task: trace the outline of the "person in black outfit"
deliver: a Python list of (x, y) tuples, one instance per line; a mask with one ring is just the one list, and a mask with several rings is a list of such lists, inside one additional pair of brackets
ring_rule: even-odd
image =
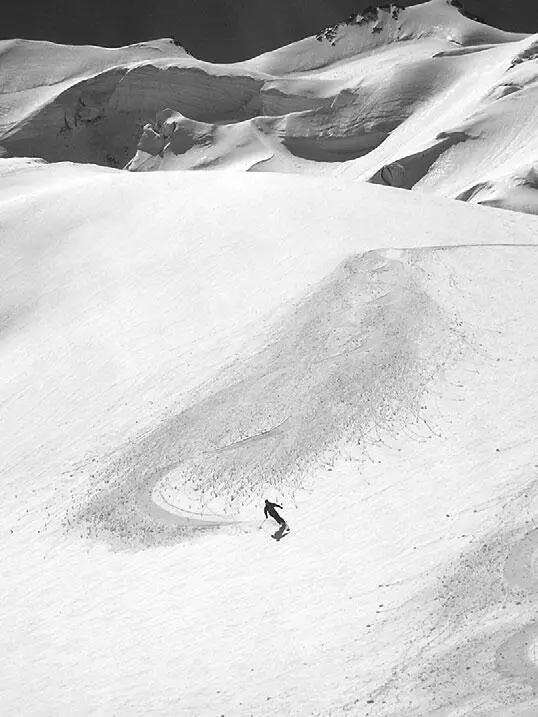
[(282, 506), (275, 503), (271, 503), (270, 501), (266, 499), (264, 509), (264, 514), (266, 518), (271, 517), (279, 524), (282, 528), (287, 527), (286, 521), (279, 515), (275, 509), (276, 508), (282, 509)]

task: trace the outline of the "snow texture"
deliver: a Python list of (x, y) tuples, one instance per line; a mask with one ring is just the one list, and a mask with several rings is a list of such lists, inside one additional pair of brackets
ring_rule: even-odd
[[(538, 458), (535, 445), (538, 426), (538, 277), (536, 37), (504, 33), (463, 15), (457, 3), (434, 0), (412, 8), (369, 8), (311, 38), (232, 66), (204, 64), (167, 39), (114, 50), (15, 40), (0, 42), (0, 273), (0, 419), (2, 446), (0, 529), (2, 717), (102, 716), (533, 717), (538, 713)], [(291, 531), (284, 541), (271, 540), (278, 524), (262, 515), (265, 498), (280, 504)]]

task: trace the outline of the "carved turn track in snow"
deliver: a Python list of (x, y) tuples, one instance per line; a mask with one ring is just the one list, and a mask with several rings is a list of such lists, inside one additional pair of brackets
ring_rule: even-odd
[[(233, 363), (202, 399), (173, 418), (169, 418), (122, 456), (106, 473), (105, 483), (78, 516), (104, 539), (121, 536), (127, 542), (159, 540), (167, 533), (169, 539), (177, 539), (173, 529), (194, 525), (192, 513), (197, 513), (196, 526), (205, 512), (205, 525), (227, 524), (240, 515), (243, 507), (260, 498), (267, 491), (292, 492), (301, 486), (305, 476), (343, 441), (364, 447), (419, 417), (421, 397), (431, 379), (462, 352), (462, 335), (452, 316), (448, 316), (428, 293), (418, 251), (370, 252), (347, 259), (271, 330), (262, 349)], [(194, 495), (192, 505), (207, 506), (207, 511), (187, 505), (185, 494)], [(161, 495), (157, 506), (152, 496), (157, 484)]]

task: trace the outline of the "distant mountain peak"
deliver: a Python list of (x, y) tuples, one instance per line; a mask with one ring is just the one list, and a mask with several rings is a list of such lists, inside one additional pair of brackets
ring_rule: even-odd
[(482, 17), (471, 12), (466, 9), (464, 3), (460, 0), (447, 0), (448, 4), (454, 7), (465, 17), (474, 21), (479, 22), (483, 24), (488, 24), (486, 20)]
[(373, 25), (372, 32), (380, 31), (382, 27), (376, 24), (383, 18), (383, 14), (389, 14), (393, 21), (398, 19), (400, 12), (406, 9), (406, 6), (396, 3), (391, 3), (378, 6), (369, 5), (360, 10), (355, 10), (343, 21), (334, 25), (326, 27), (316, 35), (316, 39), (320, 42), (326, 40), (332, 43), (335, 42), (339, 29), (349, 26), (354, 26)]

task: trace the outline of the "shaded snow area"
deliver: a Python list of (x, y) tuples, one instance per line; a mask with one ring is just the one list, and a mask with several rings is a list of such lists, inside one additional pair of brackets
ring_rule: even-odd
[[(536, 37), (504, 33), (467, 17), (457, 3), (436, 0), (411, 8), (369, 8), (310, 38), (233, 66), (204, 64), (167, 39), (113, 49), (12, 40), (0, 43), (0, 425), (2, 446), (0, 520), (0, 716), (7, 717), (536, 717), (538, 713), (538, 395), (538, 277)], [(290, 530), (273, 541), (279, 524), (263, 515), (265, 498), (276, 503)]]

